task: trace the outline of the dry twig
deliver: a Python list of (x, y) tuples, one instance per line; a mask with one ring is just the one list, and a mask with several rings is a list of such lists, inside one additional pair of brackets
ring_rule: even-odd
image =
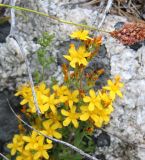
[(1, 153), (0, 154), (0, 155), (3, 159), (8, 160), (10, 160), (8, 158)]
[(111, 6), (112, 8), (113, 0), (108, 0), (108, 2), (104, 12), (103, 15), (102, 19), (98, 26), (98, 28), (102, 28), (101, 27), (105, 20), (107, 14), (110, 10)]
[[(18, 45), (20, 49), (20, 51), (19, 49), (20, 53), (22, 56), (24, 58), (28, 73), (29, 77), (29, 79), (32, 91), (34, 103), (36, 108), (37, 113), (39, 114), (41, 113), (39, 107), (35, 91), (34, 86), (33, 80), (30, 67), (29, 66), (29, 62), (26, 56), (22, 46), (21, 47), (20, 42), (18, 36), (16, 36), (15, 31), (15, 26), (16, 22), (15, 15), (15, 9), (13, 8), (11, 8), (11, 27), (10, 34), (10, 38), (14, 38), (13, 39)], [(11, 0), (10, 3), (11, 6), (15, 6), (16, 0)]]

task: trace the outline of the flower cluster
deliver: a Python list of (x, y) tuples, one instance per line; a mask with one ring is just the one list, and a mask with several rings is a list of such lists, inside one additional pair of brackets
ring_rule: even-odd
[(18, 157), (17, 155), (16, 160), (37, 160), (42, 158), (49, 159), (48, 150), (49, 150), (53, 147), (52, 142), (53, 141), (48, 140), (46, 141), (44, 137), (42, 135), (38, 135), (37, 132), (33, 131), (31, 135), (27, 136), (21, 135), (15, 135), (13, 138), (13, 142), (8, 144), (7, 146), (10, 150), (11, 148), (11, 155), (15, 155), (17, 153)]
[[(46, 125), (49, 129), (47, 130), (50, 130), (49, 125), (50, 126), (54, 121), (56, 125), (52, 128), (57, 128), (61, 127), (61, 125), (60, 121), (64, 119), (63, 124), (64, 126), (68, 126), (71, 122), (77, 129), (78, 125), (78, 120), (85, 121), (89, 119), (89, 118), (94, 121), (96, 126), (100, 127), (104, 124), (108, 124), (110, 117), (110, 115), (113, 110), (112, 104), (115, 99), (116, 95), (122, 97), (122, 94), (120, 90), (123, 86), (123, 85), (120, 81), (120, 77), (116, 76), (114, 81), (108, 80), (108, 85), (103, 87), (103, 89), (97, 92), (96, 92), (92, 89), (89, 90), (88, 94), (82, 96), (81, 98), (79, 90), (75, 90), (71, 91), (68, 87), (64, 85), (59, 86), (55, 84), (52, 88), (52, 93), (50, 93), (50, 90), (46, 87), (45, 83), (42, 83), (36, 87), (36, 93), (37, 93), (40, 110), (42, 111), (42, 114), (48, 114), (49, 120)], [(21, 103), (21, 104), (25, 104), (24, 102), (28, 103), (28, 107), (27, 112), (36, 113), (35, 106), (33, 100), (32, 92), (31, 91), (30, 86), (22, 86), (15, 95), (21, 95), (23, 99)], [(29, 96), (29, 100), (27, 96), (25, 98), (26, 92)], [(57, 117), (61, 117), (59, 121)], [(39, 99), (41, 96), (41, 102)], [(53, 115), (53, 119), (51, 116), (49, 115)], [(57, 138), (62, 136), (59, 135)]]
[[(94, 56), (96, 52), (101, 44), (101, 38), (99, 37), (92, 39), (88, 36), (89, 32), (85, 30), (81, 31), (76, 31), (70, 37), (82, 40), (81, 41), (81, 45), (77, 49), (74, 44), (71, 44), (69, 51), (69, 55), (63, 55), (70, 63), (70, 68), (63, 66), (64, 79), (64, 83), (60, 85), (57, 84), (51, 85), (51, 87), (44, 82), (36, 85), (34, 89), (35, 89), (37, 99), (39, 107), (41, 112), (41, 116), (37, 115), (32, 93), (30, 85), (26, 84), (19, 87), (17, 91), (16, 96), (21, 96), (22, 100), (20, 103), (23, 108), (23, 112), (28, 113), (27, 117), (31, 122), (33, 127), (34, 127), (42, 133), (49, 136), (59, 139), (69, 136), (70, 135), (64, 136), (65, 128), (72, 130), (72, 128), (77, 129), (82, 126), (82, 124), (86, 123), (86, 131), (91, 126), (100, 128), (104, 125), (108, 124), (110, 120), (110, 116), (113, 111), (113, 103), (116, 97), (117, 96), (122, 97), (121, 89), (123, 85), (119, 76), (116, 76), (114, 80), (108, 80), (108, 84), (101, 89), (96, 91), (85, 84), (87, 78), (90, 83), (94, 84), (93, 82), (95, 78), (92, 71), (91, 77), (85, 74), (84, 70)], [(56, 146), (53, 146), (52, 141), (45, 139), (42, 135), (37, 133), (38, 132), (33, 131), (30, 135), (26, 132), (14, 136), (12, 143), (8, 144), (8, 147), (11, 151), (11, 155), (17, 155), (16, 160), (20, 160), (27, 159), (25, 160), (49, 159), (49, 151), (52, 155), (51, 150)], [(97, 79), (104, 71), (100, 70), (96, 72), (97, 74)], [(71, 71), (68, 70), (71, 68)]]

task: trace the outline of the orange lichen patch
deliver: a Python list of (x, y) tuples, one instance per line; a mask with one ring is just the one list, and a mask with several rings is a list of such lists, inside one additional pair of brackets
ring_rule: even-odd
[(145, 40), (145, 23), (126, 23), (121, 29), (111, 32), (110, 33), (111, 36), (117, 39), (123, 43), (123, 44), (127, 45), (131, 45), (138, 42), (143, 41)]

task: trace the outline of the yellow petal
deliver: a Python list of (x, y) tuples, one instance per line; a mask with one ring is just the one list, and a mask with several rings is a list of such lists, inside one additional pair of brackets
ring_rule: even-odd
[(28, 100), (27, 99), (23, 99), (20, 103), (22, 105), (26, 104), (27, 102), (28, 104)]
[(63, 122), (64, 127), (65, 126), (68, 126), (69, 125), (71, 121), (70, 118), (66, 118)]
[(78, 128), (79, 125), (77, 120), (72, 120), (72, 122), (75, 128)]
[(7, 148), (11, 149), (13, 145), (12, 143), (11, 143), (7, 145)]
[(89, 92), (90, 96), (93, 98), (97, 97), (96, 96), (96, 95), (95, 91), (91, 89)]
[(77, 67), (76, 66), (76, 62), (75, 61), (71, 61), (70, 66), (73, 68)]
[(105, 86), (104, 88), (103, 86), (103, 89), (108, 90), (110, 90), (110, 87), (109, 86)]
[(43, 127), (46, 129), (48, 129), (53, 122), (48, 120), (47, 120), (43, 122)]
[(76, 97), (78, 96), (79, 92), (80, 91), (76, 90), (73, 92), (73, 96)]
[(50, 105), (50, 107), (53, 113), (56, 113), (56, 109), (54, 105)]
[(43, 151), (42, 154), (45, 159), (49, 159), (49, 156), (47, 152), (45, 151)]
[(114, 85), (112, 81), (110, 80), (107, 81), (107, 82), (109, 86)]
[(45, 111), (46, 112), (49, 108), (49, 105), (47, 104), (43, 105), (39, 105), (40, 110), (43, 115)]
[(110, 96), (113, 101), (115, 98), (115, 93), (112, 91), (110, 91)]
[(85, 96), (83, 99), (84, 102), (90, 102), (91, 98), (89, 96)]
[(113, 112), (114, 111), (114, 107), (113, 109), (112, 105), (109, 105), (106, 111), (107, 111), (107, 114), (109, 114)]
[(55, 92), (58, 88), (59, 90), (59, 86), (57, 85), (53, 85), (53, 87), (52, 87)]
[(88, 107), (86, 106), (81, 106), (80, 108), (82, 112), (84, 112), (88, 110)]
[(71, 100), (69, 100), (69, 107), (72, 107), (73, 105), (73, 101)]
[(87, 113), (85, 113), (80, 116), (80, 120), (85, 121), (89, 119), (89, 114)]
[(62, 135), (58, 132), (55, 131), (54, 133), (54, 137), (58, 139), (61, 139), (62, 137)]
[(30, 137), (26, 136), (23, 136), (23, 140), (27, 142), (30, 142)]
[(72, 106), (71, 108), (71, 112), (74, 113), (75, 113), (76, 109), (76, 106)]
[(84, 57), (80, 62), (79, 64), (84, 64), (82, 65), (87, 66), (88, 63), (86, 59)]
[(110, 119), (110, 117), (108, 116), (104, 116), (103, 119), (104, 119), (104, 123), (107, 124), (109, 123)]
[(41, 156), (41, 151), (40, 153), (39, 151), (35, 153), (34, 156), (34, 160), (38, 160)]
[(31, 138), (32, 136), (32, 139), (36, 137), (38, 135), (36, 131), (33, 131), (32, 134)]
[(98, 115), (94, 114), (93, 115), (92, 113), (91, 118), (94, 122), (97, 122), (99, 119)]
[(102, 127), (102, 120), (100, 118), (96, 123), (95, 121), (95, 126), (99, 128)]
[(62, 56), (69, 61), (73, 60), (72, 59), (70, 56), (66, 55)]
[(43, 145), (44, 141), (44, 137), (43, 136), (39, 136), (38, 145), (41, 145), (39, 146)]
[(14, 154), (15, 156), (16, 150), (16, 149), (12, 149), (11, 152), (12, 157)]
[(61, 111), (62, 115), (67, 116), (69, 115), (69, 112), (65, 111), (67, 110), (62, 109)]
[(33, 148), (33, 146), (29, 143), (25, 146), (25, 150), (29, 150)]
[(53, 146), (53, 144), (52, 143), (44, 145), (44, 149), (51, 149)]
[(46, 142), (49, 144), (53, 143), (52, 142), (51, 140), (47, 139), (46, 138)]
[(117, 95), (122, 98), (123, 98), (123, 96), (121, 92), (119, 91), (118, 90)]
[(95, 107), (93, 103), (89, 103), (88, 109), (91, 111), (93, 111)]
[(44, 90), (46, 87), (46, 85), (43, 81), (39, 86), (40, 91), (41, 90)]

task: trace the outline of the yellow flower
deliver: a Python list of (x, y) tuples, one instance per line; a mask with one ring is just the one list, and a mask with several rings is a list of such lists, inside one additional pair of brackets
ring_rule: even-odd
[(116, 96), (117, 95), (122, 98), (123, 96), (120, 90), (122, 90), (120, 89), (124, 86), (123, 83), (120, 82), (120, 77), (118, 76), (116, 76), (114, 81), (109, 80), (107, 81), (108, 85), (108, 86), (103, 87), (103, 89), (111, 91), (110, 92), (110, 97), (114, 100)]
[(49, 96), (50, 90), (49, 88), (46, 88), (46, 84), (43, 82), (39, 84), (38, 87), (35, 87), (37, 91), (38, 91), (42, 94), (48, 96)]
[(63, 103), (66, 102), (67, 98), (66, 94), (67, 96), (69, 92), (69, 91), (67, 86), (62, 86), (54, 85), (53, 88), (54, 92), (55, 90), (55, 94), (59, 99), (59, 101)]
[(43, 133), (49, 136), (50, 136), (54, 137), (58, 139), (62, 138), (62, 135), (57, 131), (56, 130), (60, 128), (61, 128), (60, 124), (56, 123), (51, 122), (53, 121), (47, 120), (43, 122), (43, 126), (45, 130), (41, 132)]
[(32, 132), (31, 136), (23, 136), (23, 140), (28, 143), (25, 145), (25, 150), (29, 150), (34, 149), (37, 147), (38, 143), (38, 137), (37, 139), (38, 135), (37, 132), (33, 131)]
[[(46, 88), (46, 86), (44, 82), (41, 83), (37, 86), (35, 86), (35, 89), (37, 100), (41, 113), (44, 114), (44, 112), (46, 112), (49, 108), (49, 106), (45, 105), (49, 100), (49, 97), (48, 97), (50, 93), (50, 90)], [(32, 113), (36, 113), (36, 108), (35, 106), (33, 97), (30, 85), (26, 84), (24, 85), (22, 85), (18, 90), (16, 94), (15, 94), (16, 96), (21, 95), (23, 99), (20, 104), (23, 105), (28, 103), (29, 107), (27, 110), (27, 111)]]
[(113, 101), (110, 96), (111, 95), (109, 95), (106, 93), (101, 93), (99, 90), (100, 102), (100, 103), (103, 105), (101, 106), (107, 108), (110, 104), (111, 106)]
[(112, 105), (108, 106), (108, 108), (100, 110), (98, 110), (99, 114), (98, 112), (99, 120), (97, 121), (99, 122), (95, 121), (95, 125), (98, 127), (101, 127), (103, 123), (106, 124), (108, 124), (110, 120), (110, 115), (114, 110), (112, 106), (110, 106)]
[(72, 107), (74, 102), (76, 103), (80, 100), (76, 97), (79, 95), (79, 91), (77, 90), (72, 91), (74, 92), (69, 92), (67, 96), (67, 100), (69, 104), (70, 107)]
[(57, 112), (56, 108), (56, 104), (60, 103), (59, 102), (56, 98), (55, 100), (55, 94), (53, 94), (48, 97), (46, 98), (48, 98), (47, 102), (43, 107), (47, 109), (48, 111), (49, 107), (53, 113), (56, 113)]
[(91, 111), (88, 109), (88, 106), (81, 106), (80, 108), (82, 112), (80, 116), (80, 120), (82, 121), (86, 121), (90, 118), (95, 121), (99, 120), (98, 119), (98, 117), (95, 111), (97, 110), (93, 111), (95, 110)]
[(15, 135), (13, 138), (13, 142), (8, 144), (7, 146), (11, 151), (11, 155), (15, 155), (17, 151), (21, 152), (24, 144), (24, 142), (22, 138), (22, 135)]
[[(38, 105), (40, 110), (43, 115), (49, 108), (50, 107), (46, 106), (46, 102), (47, 103), (49, 99), (48, 96), (45, 95), (38, 91), (36, 92)], [(30, 99), (28, 105), (29, 103), (29, 108), (30, 109), (26, 110), (32, 113), (36, 113), (36, 108), (34, 102), (33, 96), (32, 95), (31, 100)]]
[(78, 121), (79, 117), (79, 113), (76, 113), (76, 106), (72, 106), (69, 111), (67, 111), (63, 109), (61, 111), (62, 115), (66, 116), (67, 118), (63, 121), (63, 125), (66, 126), (68, 126), (72, 121), (72, 123), (76, 129), (77, 127), (78, 129), (79, 124)]
[(28, 93), (30, 93), (31, 89), (29, 84), (24, 84), (20, 86), (19, 87), (15, 95), (15, 96), (19, 96), (19, 95), (23, 96), (27, 94)]
[(70, 61), (70, 66), (74, 68), (76, 67), (76, 65), (77, 63), (80, 67), (80, 65), (87, 66), (88, 63), (86, 58), (91, 55), (90, 54), (90, 53), (86, 51), (86, 50), (85, 46), (81, 46), (77, 49), (79, 50), (76, 50), (74, 45), (71, 45), (70, 49), (69, 50), (70, 55), (64, 55), (65, 58), (69, 61)]
[(82, 121), (88, 121), (86, 120), (90, 119), (94, 122), (95, 126), (100, 128), (100, 126), (101, 128), (103, 124), (107, 124), (109, 122), (110, 118), (111, 111), (112, 113), (113, 111), (113, 107), (110, 105), (108, 108), (104, 109), (100, 109), (96, 108), (92, 111), (89, 110), (87, 106), (82, 106), (80, 107), (82, 114), (81, 112), (80, 119)]
[(47, 150), (51, 149), (53, 147), (52, 143), (44, 144), (44, 138), (45, 140), (44, 136), (39, 136), (38, 139), (38, 144), (36, 148), (35, 149), (36, 153), (34, 155), (34, 160), (37, 160), (42, 158), (49, 159), (49, 154), (48, 156)]
[(100, 101), (99, 97), (98, 97), (93, 89), (92, 88), (89, 92), (90, 96), (85, 96), (83, 99), (84, 102), (89, 103), (88, 109), (91, 111), (92, 111), (96, 108), (94, 107), (100, 107), (99, 101)]
[(34, 160), (34, 156), (32, 152), (31, 154), (31, 152), (27, 150), (23, 150), (16, 158), (16, 160)]
[(62, 124), (60, 123), (61, 117), (61, 116), (56, 113), (55, 115), (53, 112), (49, 112), (51, 113), (46, 113), (45, 116), (45, 118), (49, 118), (49, 121), (53, 123), (58, 124), (59, 128), (62, 128)]
[(23, 84), (25, 85), (21, 85), (18, 89), (18, 90), (15, 95), (16, 96), (22, 96), (23, 99), (20, 104), (23, 105), (27, 103), (31, 100), (32, 94), (31, 88), (29, 84)]
[(88, 36), (89, 32), (88, 30), (80, 30), (78, 31), (73, 32), (70, 36), (72, 38), (80, 39), (81, 40), (86, 40), (91, 38)]

